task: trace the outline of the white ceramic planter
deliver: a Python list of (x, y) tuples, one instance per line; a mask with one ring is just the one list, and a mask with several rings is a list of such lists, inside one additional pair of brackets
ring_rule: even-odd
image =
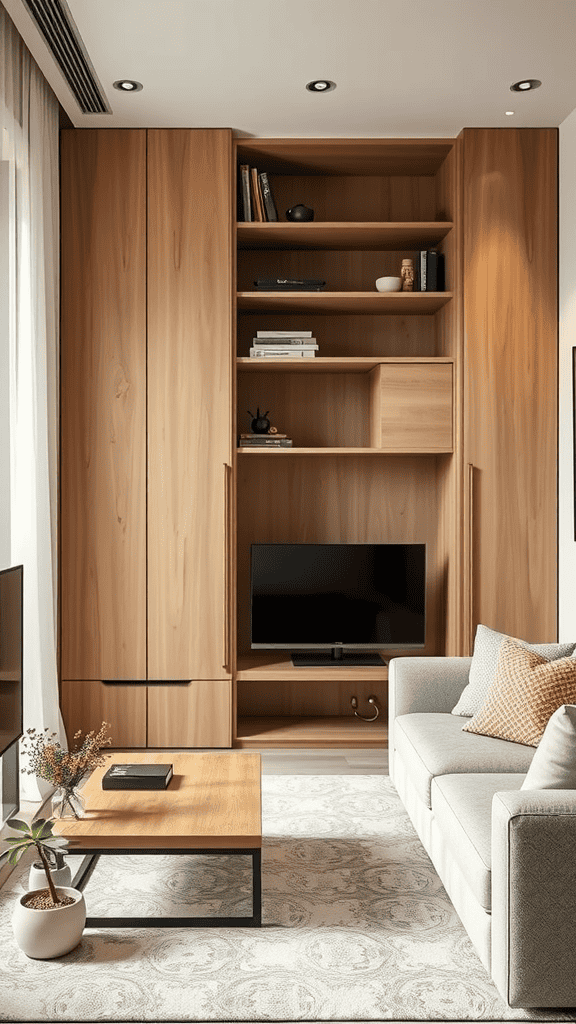
[[(28, 891), (42, 889), (47, 887), (46, 873), (40, 862), (34, 862), (31, 866), (29, 875), (28, 886)], [(61, 868), (51, 870), (51, 876), (55, 885), (69, 887), (72, 880), (72, 874), (70, 865), (66, 864)]]
[(69, 952), (77, 946), (81, 939), (86, 919), (86, 908), (83, 894), (78, 890), (63, 886), (57, 886), (58, 895), (67, 895), (75, 898), (75, 903), (67, 906), (38, 910), (24, 906), (22, 902), (29, 894), (22, 894), (15, 907), (12, 920), (14, 936), (19, 947), (28, 957), (36, 959), (51, 959)]

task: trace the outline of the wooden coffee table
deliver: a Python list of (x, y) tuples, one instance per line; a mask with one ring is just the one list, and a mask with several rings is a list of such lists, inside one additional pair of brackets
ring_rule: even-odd
[[(261, 925), (261, 759), (259, 753), (227, 752), (124, 751), (109, 753), (106, 765), (95, 770), (81, 791), (86, 803), (86, 815), (83, 819), (58, 821), (53, 830), (70, 841), (69, 853), (86, 855), (71, 885), (82, 890), (102, 855), (251, 855), (253, 885), (251, 917), (87, 917), (86, 927), (152, 927), (171, 926), (186, 927), (235, 926), (248, 927)], [(112, 763), (133, 763), (139, 762), (172, 763), (174, 776), (165, 790), (101, 790), (101, 778)]]

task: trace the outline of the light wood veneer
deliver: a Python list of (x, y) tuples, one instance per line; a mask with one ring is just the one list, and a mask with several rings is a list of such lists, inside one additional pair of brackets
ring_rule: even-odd
[[(109, 757), (106, 765), (94, 771), (82, 791), (87, 807), (87, 816), (77, 821), (56, 822), (54, 832), (68, 839), (73, 853), (74, 843), (86, 849), (136, 848), (140, 849), (225, 848), (259, 848), (262, 840), (261, 811), (261, 764), (259, 754), (201, 752), (184, 753), (165, 751), (116, 753)], [(111, 763), (172, 763), (175, 775), (163, 791), (101, 790), (101, 778)]]

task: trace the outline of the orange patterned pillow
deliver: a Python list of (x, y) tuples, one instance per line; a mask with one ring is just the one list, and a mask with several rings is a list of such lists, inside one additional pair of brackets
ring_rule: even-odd
[(484, 703), (478, 713), (462, 727), (464, 731), (496, 737), (532, 746), (538, 745), (550, 717), (562, 704), (576, 704), (576, 658), (567, 656), (550, 662), (540, 655), (521, 646), (512, 639), (505, 639), (500, 646), (496, 673)]

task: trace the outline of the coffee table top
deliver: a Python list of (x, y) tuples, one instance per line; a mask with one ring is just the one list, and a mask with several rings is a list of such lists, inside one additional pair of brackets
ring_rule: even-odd
[[(261, 758), (259, 752), (212, 752), (132, 751), (108, 753), (106, 765), (95, 770), (81, 790), (86, 803), (86, 815), (83, 819), (57, 821), (53, 830), (69, 840), (71, 855), (77, 846), (82, 849), (210, 849), (259, 848), (262, 844), (261, 811)], [(172, 763), (174, 774), (165, 790), (101, 790), (101, 779), (112, 763)]]

